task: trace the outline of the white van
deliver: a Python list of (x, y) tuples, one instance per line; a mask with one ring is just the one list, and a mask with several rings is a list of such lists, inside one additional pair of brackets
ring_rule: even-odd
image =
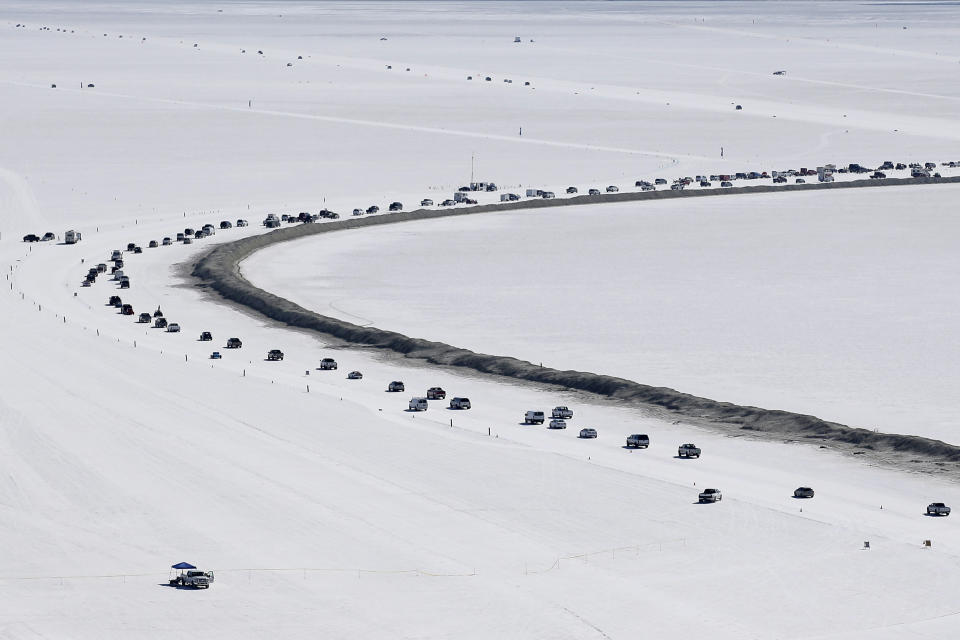
[(526, 424), (543, 424), (545, 420), (545, 416), (543, 411), (536, 411), (532, 410), (526, 412), (524, 422)]
[(420, 397), (415, 397), (410, 400), (408, 405), (410, 411), (426, 411), (428, 408), (428, 402), (426, 398)]

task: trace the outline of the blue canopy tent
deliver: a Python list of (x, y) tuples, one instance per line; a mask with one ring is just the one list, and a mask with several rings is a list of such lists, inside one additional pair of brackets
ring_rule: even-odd
[(171, 566), (171, 570), (169, 578), (169, 584), (173, 586), (180, 584), (180, 578), (183, 574), (184, 571), (195, 569), (197, 568), (193, 565), (186, 562), (181, 562)]

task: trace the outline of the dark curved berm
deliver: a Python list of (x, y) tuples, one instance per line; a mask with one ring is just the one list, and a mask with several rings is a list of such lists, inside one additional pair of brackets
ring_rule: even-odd
[(618, 193), (550, 200), (533, 200), (448, 210), (421, 210), (285, 228), (217, 246), (199, 259), (193, 269), (193, 276), (225, 298), (288, 325), (320, 332), (354, 344), (383, 349), (438, 365), (465, 367), (479, 372), (594, 393), (609, 398), (661, 408), (698, 422), (706, 421), (746, 430), (843, 443), (877, 451), (891, 451), (922, 456), (928, 461), (960, 462), (960, 447), (924, 437), (882, 433), (826, 421), (813, 416), (732, 404), (694, 396), (671, 389), (646, 385), (625, 379), (587, 372), (564, 371), (543, 367), (511, 357), (482, 354), (442, 343), (409, 337), (395, 332), (360, 326), (316, 313), (252, 285), (239, 274), (238, 263), (265, 246), (311, 235), (361, 227), (491, 211), (612, 202), (802, 190), (877, 187), (893, 185), (960, 182), (958, 178), (885, 179), (842, 183), (744, 187), (721, 190)]

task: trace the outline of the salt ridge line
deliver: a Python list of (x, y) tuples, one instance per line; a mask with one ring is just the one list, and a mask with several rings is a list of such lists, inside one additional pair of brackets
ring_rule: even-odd
[(293, 326), (319, 332), (359, 345), (389, 350), (409, 358), (416, 358), (435, 365), (464, 367), (478, 372), (594, 393), (604, 397), (665, 409), (673, 414), (731, 428), (852, 444), (878, 451), (908, 453), (939, 461), (960, 462), (960, 447), (926, 437), (882, 433), (823, 420), (814, 416), (733, 404), (695, 396), (664, 387), (655, 387), (622, 378), (589, 372), (555, 370), (511, 357), (478, 353), (439, 342), (409, 337), (396, 332), (361, 326), (314, 312), (253, 285), (241, 275), (239, 263), (254, 252), (269, 245), (315, 234), (369, 226), (485, 212), (609, 202), (817, 189), (960, 183), (960, 177), (945, 178), (908, 178), (777, 186), (768, 185), (720, 190), (619, 193), (554, 200), (541, 200), (477, 206), (454, 211), (418, 210), (382, 216), (287, 228), (221, 245), (201, 256), (193, 266), (192, 275), (200, 281), (199, 286), (211, 288), (225, 299), (238, 303), (267, 317)]

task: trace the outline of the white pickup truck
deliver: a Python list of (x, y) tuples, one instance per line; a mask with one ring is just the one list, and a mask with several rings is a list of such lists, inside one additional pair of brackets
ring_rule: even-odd
[(565, 406), (558, 406), (553, 409), (551, 414), (551, 418), (558, 419), (567, 420), (573, 418), (573, 411)]
[(176, 586), (208, 589), (214, 581), (214, 573), (200, 570), (186, 570), (170, 580), (171, 586)]

